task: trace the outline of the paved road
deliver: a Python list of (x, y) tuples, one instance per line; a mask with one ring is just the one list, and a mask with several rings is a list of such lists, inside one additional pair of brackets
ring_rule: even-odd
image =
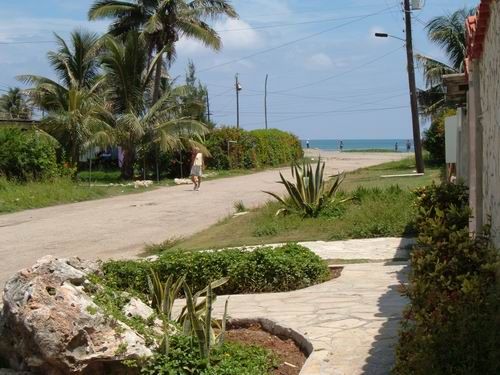
[[(50, 254), (62, 257), (77, 256), (89, 259), (134, 257), (147, 243), (157, 243), (175, 237), (191, 235), (212, 225), (232, 212), (234, 202), (242, 200), (248, 208), (262, 203), (270, 198), (261, 190), (279, 192), (283, 188), (277, 183), (278, 175), (277, 169), (249, 175), (209, 181), (204, 183), (200, 192), (195, 192), (188, 186), (166, 187), (143, 193), (32, 210), (0, 216), (0, 286), (17, 270), (30, 266), (40, 257)], [(348, 171), (392, 160), (397, 160), (407, 156), (402, 154), (350, 154), (322, 153), (327, 161), (327, 173), (332, 174), (340, 170)]]

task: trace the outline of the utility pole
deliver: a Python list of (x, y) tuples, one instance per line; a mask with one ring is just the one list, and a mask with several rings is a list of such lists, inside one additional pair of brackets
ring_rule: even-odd
[(236, 107), (237, 113), (237, 129), (241, 128), (240, 127), (239, 105), (239, 91), (243, 90), (242, 89), (241, 85), (239, 83), (238, 77), (238, 73), (236, 73), (235, 77), (235, 81), (236, 99), (236, 103), (237, 109)]
[(206, 98), (207, 114), (207, 118), (209, 124), (210, 122), (210, 114), (211, 116), (210, 108), (208, 92), (207, 90)]
[(411, 8), (409, 0), (404, 0), (405, 23), (406, 39), (407, 60), (408, 64), (407, 68), (408, 72), (408, 76), (410, 93), (412, 118), (413, 136), (415, 152), (416, 165), (417, 173), (424, 173), (424, 165), (422, 153), (422, 144), (420, 134), (420, 129), (416, 87), (414, 61), (412, 37)]
[(268, 123), (267, 108), (267, 90), (268, 74), (266, 74), (265, 83), (265, 88), (264, 103), (265, 121), (265, 128), (267, 131), (268, 127)]

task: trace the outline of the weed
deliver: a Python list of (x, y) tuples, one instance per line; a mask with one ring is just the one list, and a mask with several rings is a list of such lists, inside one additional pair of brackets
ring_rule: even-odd
[(234, 206), (234, 208), (237, 213), (246, 212), (247, 210), (247, 209), (242, 200), (235, 202), (233, 206)]

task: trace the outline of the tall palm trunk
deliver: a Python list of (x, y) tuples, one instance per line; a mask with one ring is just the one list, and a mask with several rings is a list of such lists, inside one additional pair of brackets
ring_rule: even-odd
[(135, 153), (134, 146), (128, 146), (126, 147), (122, 147), (124, 152), (122, 164), (121, 169), (121, 178), (125, 180), (129, 180), (133, 179), (134, 175), (134, 171)]
[(155, 76), (153, 92), (153, 103), (156, 103), (159, 99), (161, 95), (161, 77), (162, 73), (163, 57), (163, 52), (158, 60), (156, 66)]

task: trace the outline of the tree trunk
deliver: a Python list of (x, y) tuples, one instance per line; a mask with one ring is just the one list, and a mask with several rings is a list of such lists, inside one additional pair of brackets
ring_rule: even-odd
[(163, 53), (160, 58), (157, 60), (156, 67), (154, 82), (153, 97), (153, 104), (157, 102), (159, 100), (161, 93), (161, 77), (162, 73), (163, 57)]
[(124, 152), (122, 165), (121, 170), (121, 178), (125, 180), (132, 180), (134, 176), (135, 151), (130, 147), (123, 147), (123, 152)]

